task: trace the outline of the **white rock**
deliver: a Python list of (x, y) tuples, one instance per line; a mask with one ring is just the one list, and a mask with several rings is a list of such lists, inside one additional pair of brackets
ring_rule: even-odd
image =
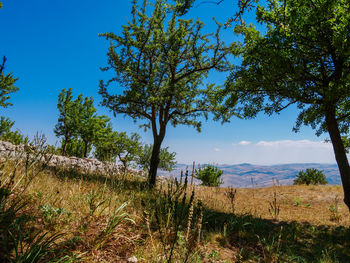
[(131, 257), (126, 260), (129, 262), (135, 263), (138, 262), (137, 258), (134, 256)]

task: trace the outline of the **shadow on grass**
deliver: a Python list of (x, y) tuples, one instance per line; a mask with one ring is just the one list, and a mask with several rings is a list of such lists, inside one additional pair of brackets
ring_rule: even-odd
[(221, 237), (218, 241), (224, 246), (233, 247), (239, 247), (242, 259), (249, 259), (250, 258), (265, 262), (350, 262), (350, 229), (342, 226), (335, 227), (323, 226), (318, 226), (302, 223), (294, 222), (276, 222), (272, 220), (268, 220), (255, 217), (249, 214), (243, 215), (238, 215), (223, 213), (208, 209), (204, 209), (204, 229), (209, 233), (222, 233)]

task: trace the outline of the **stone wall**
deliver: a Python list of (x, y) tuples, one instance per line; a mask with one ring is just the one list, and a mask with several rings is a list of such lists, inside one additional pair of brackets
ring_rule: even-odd
[[(90, 173), (110, 175), (116, 175), (124, 172), (122, 164), (120, 165), (108, 162), (102, 162), (96, 159), (88, 158), (67, 157), (63, 156), (48, 154), (45, 153), (44, 147), (39, 147), (35, 152), (34, 148), (27, 145), (14, 145), (8, 142), (0, 141), (0, 160), (12, 159), (16, 159), (18, 160), (28, 158), (33, 160), (35, 158), (47, 163), (49, 167), (53, 167), (61, 169), (70, 169), (85, 173)], [(139, 176), (143, 176), (143, 172), (139, 170), (128, 168), (127, 171), (128, 173), (132, 173)]]

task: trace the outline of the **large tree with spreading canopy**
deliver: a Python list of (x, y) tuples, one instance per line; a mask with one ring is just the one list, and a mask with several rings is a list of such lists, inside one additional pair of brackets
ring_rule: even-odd
[[(215, 69), (219, 71), (227, 70), (229, 63), (225, 60), (232, 47), (226, 47), (219, 39), (220, 26), (215, 34), (202, 34), (204, 24), (198, 20), (186, 19), (181, 16), (188, 10), (181, 1), (170, 4), (162, 0), (155, 0), (152, 8), (148, 1), (143, 1), (142, 5), (138, 6), (137, 1), (133, 1), (132, 18), (123, 28), (122, 34), (119, 36), (113, 33), (105, 33), (100, 35), (110, 41), (108, 66), (102, 70), (114, 70), (115, 76), (107, 82), (101, 81), (99, 93), (103, 96), (102, 105), (107, 106), (115, 113), (128, 115), (135, 120), (145, 120), (144, 127), (151, 129), (153, 136), (153, 146), (149, 174), (149, 183), (151, 187), (155, 185), (161, 145), (165, 136), (167, 127), (169, 123), (175, 126), (180, 124), (194, 126), (199, 131), (201, 127), (200, 116), (205, 116), (210, 109), (210, 101), (216, 87), (212, 85), (203, 86), (203, 81), (211, 70)], [(110, 85), (116, 82), (119, 84), (114, 87)]]
[[(254, 117), (259, 111), (263, 110), (268, 113), (278, 112), (295, 103), (300, 110), (294, 130), (298, 131), (301, 125), (308, 125), (315, 129), (317, 136), (328, 131), (333, 147), (336, 161), (338, 165), (344, 190), (344, 201), (350, 209), (350, 168), (345, 149), (347, 145), (341, 137), (349, 134), (350, 116), (350, 2), (345, 0), (268, 0), (266, 5), (257, 7), (257, 20), (265, 26), (266, 31), (262, 34), (254, 26), (243, 23), (235, 27), (236, 33), (242, 34), (244, 38), (241, 50), (243, 60), (241, 65), (234, 70), (228, 79), (225, 94), (227, 101), (221, 110), (230, 109), (230, 101), (240, 100), (240, 113), (248, 117)], [(237, 106), (230, 111), (237, 113)]]

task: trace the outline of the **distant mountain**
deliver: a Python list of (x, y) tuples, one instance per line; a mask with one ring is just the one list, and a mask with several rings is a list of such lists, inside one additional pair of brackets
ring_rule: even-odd
[[(266, 187), (278, 183), (281, 185), (291, 185), (299, 171), (309, 168), (315, 168), (323, 171), (327, 178), (329, 184), (340, 184), (341, 181), (337, 165), (333, 164), (307, 163), (286, 164), (274, 165), (256, 165), (245, 163), (241, 164), (231, 165), (226, 164), (218, 165), (218, 168), (224, 171), (223, 175), (224, 185), (222, 186), (243, 187), (251, 188), (254, 187)], [(159, 171), (159, 175), (167, 177), (173, 176), (174, 177), (179, 178), (182, 170), (184, 174), (187, 168), (190, 176), (192, 172), (192, 165), (178, 164), (175, 170), (169, 173), (170, 172)]]

